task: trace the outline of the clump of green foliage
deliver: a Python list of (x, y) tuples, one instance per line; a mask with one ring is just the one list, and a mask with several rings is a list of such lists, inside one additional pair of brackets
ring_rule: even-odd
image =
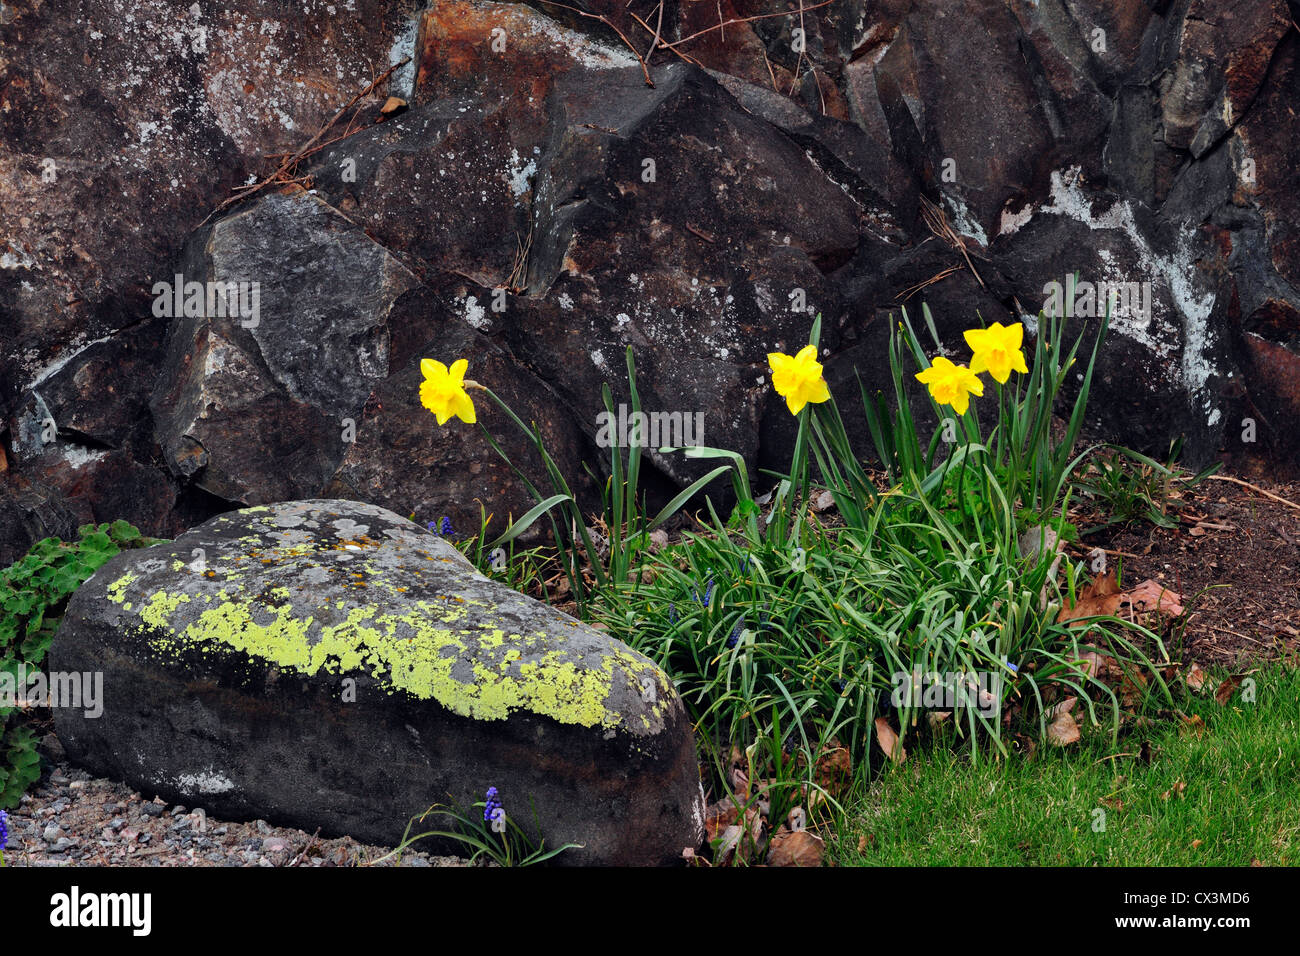
[(1100, 515), (1100, 523), (1084, 533), (1092, 533), (1113, 525), (1144, 521), (1166, 529), (1175, 528), (1180, 523), (1177, 514), (1182, 504), (1173, 494), (1176, 485), (1187, 488), (1194, 487), (1219, 470), (1221, 463), (1215, 463), (1194, 475), (1180, 469), (1177, 464), (1181, 452), (1182, 438), (1173, 442), (1166, 460), (1163, 464), (1130, 448), (1110, 444), (1091, 459), (1073, 483), (1073, 487), (1092, 503)]
[[(531, 440), (545, 465), (550, 495), (519, 474), (538, 503), (509, 534), (549, 517), (580, 614), (656, 660), (672, 676), (701, 735), (721, 789), (728, 787), (738, 751), (748, 765), (748, 778), (774, 781), (769, 797), (779, 804), (807, 799), (819, 753), (845, 747), (856, 773), (864, 775), (881, 756), (873, 749), (882, 716), (901, 736), (924, 731), (920, 703), (895, 701), (900, 675), (934, 672), (988, 677), (994, 698), (961, 707), (951, 723), (972, 760), (989, 751), (1006, 756), (1013, 731), (1034, 730), (1045, 737), (1050, 701), (1061, 692), (1077, 697), (1090, 724), (1117, 734), (1123, 710), (1112, 688), (1093, 677), (1083, 661), (1093, 650), (1150, 673), (1153, 694), (1168, 695), (1158, 667), (1169, 659), (1159, 634), (1120, 618), (1096, 619), (1083, 629), (1057, 622), (1062, 605), (1072, 604), (1085, 569), (1045, 547), (1024, 548), (1025, 531), (1053, 529), (1065, 541), (1079, 536), (1067, 519), (1072, 474), (1093, 449), (1076, 450), (1095, 365), (1109, 322), (1105, 321), (1085, 354), (1083, 332), (1068, 340), (1063, 319), (1039, 315), (1027, 370), (960, 414), (928, 397), (939, 427), (931, 437), (914, 416), (911, 379), (932, 364), (906, 313), (891, 334), (889, 353), (893, 396), (860, 392), (874, 451), (886, 474), (868, 472), (862, 450), (853, 448), (834, 397), (802, 408), (791, 465), (768, 495), (756, 496), (742, 456), (730, 450), (704, 447), (659, 450), (719, 462), (651, 518), (639, 487), (642, 441), (612, 447), (597, 540), (534, 427), (524, 424), (488, 389), (490, 396)], [(709, 483), (728, 475), (736, 504), (724, 520), (708, 498), (697, 530), (657, 552), (647, 538)], [(1068, 376), (1081, 379), (1062, 431), (1052, 424)], [(838, 520), (823, 522), (809, 505), (827, 490)], [(633, 421), (640, 409), (631, 349), (627, 351), (628, 381)], [(923, 314), (935, 352), (943, 352), (928, 308)], [(819, 343), (820, 318), (810, 333), (810, 345)]]
[[(487, 804), (481, 800), (466, 810), (455, 804), (436, 804), (408, 823), (403, 839), (397, 847), (374, 863), (384, 862), (391, 856), (399, 866), (403, 853), (417, 842), (429, 838), (452, 840), (463, 846), (471, 863), (487, 860), (503, 867), (523, 867), (545, 863), (568, 849), (581, 848), (580, 844), (567, 843), (548, 851), (536, 825), (535, 813), (532, 833), (524, 829), (513, 817), (501, 813), (499, 830), (494, 828), (495, 821), (485, 820)], [(410, 831), (430, 817), (447, 819), (450, 830), (429, 830), (412, 835)]]
[[(0, 573), (0, 671), (1, 679), (17, 688), (19, 671), (23, 664), (28, 674), (41, 668), (69, 598), (98, 568), (123, 549), (153, 545), (157, 539), (147, 538), (127, 522), (120, 520), (110, 523), (80, 526), (77, 541), (63, 541), (53, 536), (36, 542), (26, 555)], [(35, 733), (21, 721), (21, 710), (0, 700), (0, 808), (13, 808), (30, 785), (40, 776)]]

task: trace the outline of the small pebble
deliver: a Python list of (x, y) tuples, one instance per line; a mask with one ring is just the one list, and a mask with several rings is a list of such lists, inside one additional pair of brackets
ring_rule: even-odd
[[(48, 776), (20, 798), (17, 807), (10, 811), (6, 862), (11, 866), (275, 866), (296, 865), (317, 867), (358, 866), (386, 857), (384, 865), (398, 865), (389, 848), (360, 845), (349, 838), (320, 839), (297, 829), (276, 826), (264, 820), (240, 823), (209, 819), (205, 811), (146, 799), (123, 784), (95, 776), (54, 760)], [(404, 853), (400, 866), (466, 866), (463, 859)]]

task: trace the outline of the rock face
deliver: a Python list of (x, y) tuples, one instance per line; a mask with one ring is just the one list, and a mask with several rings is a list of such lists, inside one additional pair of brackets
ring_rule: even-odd
[(326, 498), (256, 507), (220, 516), (168, 543), (116, 556), (75, 594), (49, 654), (51, 671), (102, 671), (103, 716), (59, 708), (55, 729), (73, 761), (186, 805), (390, 845), (400, 842), (409, 819), (436, 803), (470, 805), (495, 785), (508, 814), (550, 848), (570, 841), (584, 846), (561, 855), (560, 863), (666, 865), (703, 838), (703, 802), (691, 725), (670, 682), (650, 661), (609, 637), (482, 576), (448, 543), (383, 508)]
[[(1089, 425), (1104, 436), (1161, 456), (1178, 434), (1193, 465), (1222, 452), (1300, 464), (1300, 306), (1300, 209), (1296, 197), (1300, 42), (1295, 1), (1279, 0), (842, 0), (793, 12), (765, 0), (660, 5), (654, 0), (589, 0), (584, 5), (402, 0), (357, 6), (309, 0), (282, 14), (245, 0), (208, 12), (184, 0), (144, 0), (124, 25), (115, 1), (80, 0), (73, 14), (46, 4), (5, 4), (0, 23), (0, 562), (80, 522), (128, 517), (155, 535), (172, 535), (224, 509), (289, 497), (346, 496), (465, 527), (483, 506), (501, 522), (532, 503), (475, 428), (435, 429), (415, 397), (419, 358), (470, 359), (470, 371), (546, 430), (553, 456), (588, 495), (582, 463), (604, 468), (595, 440), (603, 384), (624, 401), (623, 349), (635, 348), (645, 410), (703, 415), (704, 443), (741, 451), (750, 467), (784, 465), (793, 429), (766, 382), (765, 353), (796, 348), (819, 311), (832, 387), (853, 406), (858, 382), (882, 381), (882, 331), (901, 308), (929, 304), (952, 349), (972, 322), (1032, 320), (1067, 274), (1124, 290), (1096, 381)], [(210, 313), (157, 315), (155, 282), (258, 282), (261, 326)], [(705, 464), (649, 451), (643, 480), (662, 497), (698, 475)], [(314, 146), (267, 190), (218, 209), (236, 186), (271, 175), (283, 153)], [(489, 412), (483, 422), (520, 467), (537, 474), (529, 447)], [(348, 110), (381, 68), (411, 59)], [(381, 114), (389, 94), (407, 105)]]

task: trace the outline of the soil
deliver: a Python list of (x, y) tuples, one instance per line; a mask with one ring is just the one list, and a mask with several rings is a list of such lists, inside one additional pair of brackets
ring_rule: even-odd
[[(1120, 562), (1122, 586), (1127, 587), (1150, 578), (1181, 594), (1188, 614), (1177, 626), (1171, 655), (1184, 662), (1237, 670), (1266, 659), (1300, 660), (1300, 482), (1282, 484), (1220, 472), (1193, 488), (1181, 487), (1173, 500), (1179, 527), (1168, 530), (1142, 521), (1087, 536), (1079, 553), (1097, 545), (1108, 549), (1110, 561)], [(1294, 504), (1289, 505), (1269, 497), (1265, 492)], [(1080, 515), (1080, 528), (1088, 522)]]

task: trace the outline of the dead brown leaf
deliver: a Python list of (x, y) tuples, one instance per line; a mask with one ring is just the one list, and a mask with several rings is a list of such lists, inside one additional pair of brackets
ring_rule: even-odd
[(874, 723), (877, 736), (877, 742), (881, 750), (896, 764), (901, 764), (906, 758), (906, 751), (900, 739), (885, 717), (877, 717)]
[(1212, 680), (1206, 671), (1197, 663), (1193, 662), (1185, 674), (1185, 678), (1188, 688), (1195, 692), (1200, 692), (1208, 680)]
[(750, 782), (746, 772), (738, 767), (733, 767), (731, 775), (731, 780), (734, 792), (741, 797), (742, 800), (747, 801), (750, 796)]
[(728, 799), (724, 799), (707, 807), (705, 813), (705, 821), (706, 839), (711, 842), (719, 837), (724, 830), (738, 821), (741, 812), (734, 802)]
[(1189, 716), (1178, 711), (1178, 715), (1182, 722), (1182, 729), (1196, 736), (1202, 736), (1206, 731), (1206, 726), (1202, 718), (1198, 715)]
[(1095, 578), (1078, 592), (1075, 604), (1063, 608), (1058, 615), (1057, 623), (1065, 623), (1097, 616), (1121, 616), (1121, 612), (1138, 613), (1155, 612), (1170, 618), (1177, 618), (1184, 613), (1181, 595), (1150, 579), (1124, 592), (1119, 591), (1115, 571), (1113, 569)]
[(1173, 785), (1170, 790), (1165, 791), (1162, 795), (1162, 800), (1168, 801), (1172, 794), (1182, 799), (1187, 788), (1187, 784), (1180, 780)]
[(1181, 617), (1185, 612), (1181, 595), (1149, 578), (1135, 587), (1121, 595), (1121, 607), (1128, 607), (1140, 613), (1156, 612), (1171, 619)]
[(822, 839), (807, 829), (792, 832), (783, 827), (772, 837), (770, 850), (767, 860), (768, 866), (779, 867), (789, 866), (800, 867), (816, 867), (821, 865), (825, 851), (825, 845)]
[(1248, 673), (1234, 674), (1223, 680), (1214, 692), (1214, 699), (1221, 705), (1226, 706), (1234, 693)]
[(1063, 607), (1058, 615), (1057, 622), (1064, 623), (1082, 618), (1113, 614), (1118, 607), (1118, 598), (1119, 592), (1116, 573), (1113, 569), (1104, 574), (1100, 574), (1078, 591), (1075, 603), (1071, 606)]
[(1087, 651), (1080, 656), (1081, 667), (1087, 675), (1107, 685), (1116, 691), (1122, 705), (1127, 708), (1136, 708), (1146, 696), (1147, 680), (1145, 674), (1133, 667), (1126, 667), (1115, 658), (1093, 651)]
[(1050, 709), (1047, 715), (1053, 719), (1047, 728), (1047, 736), (1048, 742), (1055, 746), (1062, 747), (1077, 742), (1080, 738), (1080, 734), (1077, 724), (1070, 711), (1076, 703), (1076, 698), (1070, 697)]
[(682, 853), (682, 857), (688, 866), (699, 867), (707, 867), (711, 866), (708, 860), (698, 855), (694, 849), (688, 847), (683, 849)]
[(816, 783), (832, 796), (838, 797), (845, 793), (852, 784), (852, 760), (849, 751), (845, 748), (839, 746), (822, 751), (818, 758), (816, 768)]
[(714, 864), (718, 866), (730, 866), (736, 862), (737, 852), (745, 832), (743, 827), (733, 824), (725, 828), (722, 832), (717, 843), (714, 847)]

